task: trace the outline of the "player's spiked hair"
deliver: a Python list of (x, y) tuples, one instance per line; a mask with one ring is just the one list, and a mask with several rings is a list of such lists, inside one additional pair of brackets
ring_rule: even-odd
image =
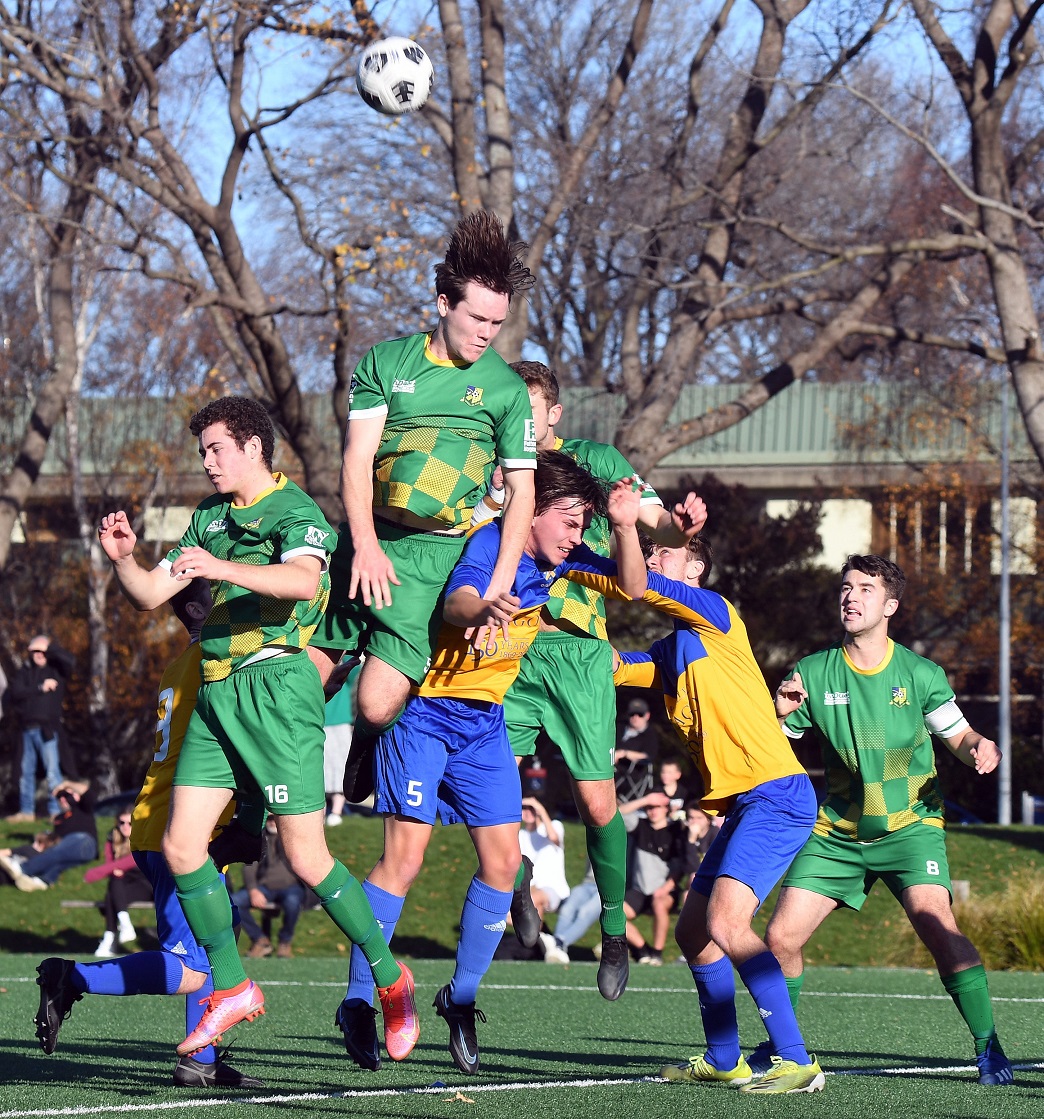
[(273, 423), (265, 407), (259, 401), (246, 397), (228, 396), (210, 402), (192, 416), (189, 425), (192, 434), (199, 437), (203, 430), (215, 423), (223, 423), (238, 447), (242, 449), (250, 438), (257, 436), (261, 442), (263, 460), (266, 467), (271, 470), (275, 441), (275, 432)]
[(906, 586), (906, 576), (902, 569), (895, 563), (881, 556), (874, 554), (868, 555), (850, 554), (844, 563), (841, 574), (843, 579), (851, 569), (872, 577), (879, 577), (888, 597), (899, 601)]
[(546, 513), (557, 501), (568, 500), (583, 503), (595, 514), (604, 515), (607, 509), (607, 494), (603, 485), (587, 470), (561, 451), (543, 450), (538, 452), (535, 476), (535, 515)]
[(458, 222), (451, 236), (445, 258), (435, 269), (437, 295), (445, 295), (451, 308), (456, 306), (463, 300), (467, 283), (472, 282), (510, 297), (532, 286), (536, 280), (520, 258), (528, 246), (523, 242), (509, 240), (500, 219), (491, 211), (479, 210), (468, 214)]
[(511, 367), (514, 371), (523, 381), (530, 392), (536, 391), (543, 397), (549, 409), (560, 403), (560, 388), (558, 380), (554, 372), (547, 366), (541, 362), (530, 360), (511, 362)]

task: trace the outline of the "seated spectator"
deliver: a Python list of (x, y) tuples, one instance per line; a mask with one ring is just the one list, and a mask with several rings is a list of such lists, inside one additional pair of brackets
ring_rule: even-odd
[(55, 841), (48, 848), (24, 859), (17, 856), (0, 856), (0, 865), (12, 878), (19, 889), (25, 892), (45, 890), (54, 884), (64, 870), (93, 861), (98, 855), (97, 832), (93, 811), (94, 799), (88, 782), (65, 780), (52, 791), (59, 806), (59, 812), (54, 818), (51, 835)]
[[(685, 868), (685, 831), (681, 824), (669, 819), (670, 799), (662, 788), (657, 788), (644, 797), (619, 807), (625, 826), (634, 839), (634, 853), (631, 873), (625, 895), (624, 910), (627, 918), (626, 937), (639, 964), (661, 965), (669, 927), (669, 915), (676, 903)], [(651, 912), (653, 920), (653, 941), (650, 947), (632, 921), (643, 912)]]
[(663, 789), (670, 801), (669, 810), (669, 819), (684, 823), (686, 817), (686, 804), (692, 797), (692, 793), (684, 780), (681, 765), (676, 759), (664, 759), (661, 763), (659, 769), (659, 787)]
[(690, 800), (685, 807), (685, 844), (683, 889), (680, 897), (679, 912), (683, 905), (692, 877), (698, 869), (718, 832), (713, 828), (710, 816), (702, 810), (698, 800)]
[(542, 921), (546, 913), (557, 911), (562, 901), (569, 896), (570, 890), (565, 874), (564, 849), (564, 826), (560, 820), (552, 820), (541, 802), (530, 796), (522, 799), (522, 827), (518, 836), (522, 855), (530, 860), (533, 866), (531, 893), (534, 904)]
[[(54, 845), (56, 838), (51, 832), (40, 832), (35, 835), (30, 843), (20, 845), (14, 848), (0, 848), (0, 859), (4, 862), (11, 860), (15, 861), (20, 865), (30, 858)], [(0, 866), (0, 882), (7, 884), (14, 884), (14, 876)]]
[(84, 875), (84, 882), (92, 882), (108, 877), (108, 884), (103, 904), (105, 932), (94, 954), (95, 958), (110, 959), (117, 956), (116, 943), (123, 947), (132, 945), (136, 940), (136, 932), (129, 915), (130, 903), (140, 901), (153, 902), (153, 885), (137, 866), (131, 850), (132, 812), (128, 809), (119, 814), (116, 825), (107, 837), (104, 861), (100, 866), (91, 868)]
[(570, 890), (569, 896), (562, 902), (557, 914), (557, 921), (553, 934), (545, 932), (540, 933), (540, 941), (544, 949), (545, 962), (566, 964), (570, 962), (569, 947), (583, 936), (590, 927), (598, 921), (601, 913), (601, 902), (594, 877), (593, 868), (588, 860), (584, 879)]
[(275, 819), (270, 816), (266, 822), (268, 841), (265, 853), (261, 860), (243, 867), (243, 888), (231, 894), (232, 900), (239, 911), (242, 927), (252, 943), (246, 955), (255, 958), (269, 956), (273, 950), (272, 942), (254, 918), (251, 909), (268, 910), (280, 906), (283, 914), (276, 953), (279, 958), (289, 958), (293, 955), (291, 945), (297, 922), (307, 898), (307, 888), (291, 871), (279, 836)]
[(618, 735), (615, 752), (615, 782), (618, 801), (625, 803), (643, 796), (651, 789), (653, 782), (653, 767), (659, 747), (659, 737), (651, 722), (651, 712), (648, 703), (639, 697), (629, 701), (626, 711), (626, 720)]

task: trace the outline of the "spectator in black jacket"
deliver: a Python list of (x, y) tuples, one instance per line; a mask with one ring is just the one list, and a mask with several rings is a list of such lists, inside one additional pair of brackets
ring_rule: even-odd
[(45, 635), (37, 635), (28, 644), (29, 659), (12, 675), (8, 693), (13, 708), (19, 715), (22, 728), (22, 755), (19, 811), (7, 820), (14, 822), (27, 822), (35, 819), (35, 799), (38, 765), (44, 769), (50, 796), (48, 811), (53, 818), (60, 810), (54, 791), (63, 781), (59, 757), (59, 735), (67, 682), (75, 666), (75, 658)]
[[(669, 915), (677, 902), (678, 890), (685, 873), (687, 835), (684, 826), (669, 819), (670, 799), (660, 786), (643, 797), (619, 806), (625, 826), (633, 841), (631, 871), (624, 902), (627, 940), (639, 964), (660, 965), (669, 927)], [(653, 915), (653, 939), (650, 947), (633, 922), (636, 917), (648, 911)], [(644, 810), (644, 816), (638, 816), (639, 810)]]
[(59, 805), (59, 813), (55, 816), (52, 834), (56, 841), (44, 851), (24, 860), (14, 856), (0, 856), (0, 865), (13, 879), (16, 886), (24, 892), (46, 889), (53, 885), (64, 870), (93, 861), (98, 855), (97, 831), (94, 814), (94, 799), (88, 782), (64, 781), (53, 790)]

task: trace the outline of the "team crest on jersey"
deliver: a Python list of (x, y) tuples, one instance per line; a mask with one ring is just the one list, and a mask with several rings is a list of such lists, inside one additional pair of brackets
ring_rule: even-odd
[(315, 526), (309, 526), (305, 534), (305, 543), (311, 546), (318, 547), (322, 547), (326, 539), (330, 533)]
[(213, 521), (205, 528), (204, 532), (207, 533), (227, 531), (228, 527), (228, 522), (226, 518), (218, 518)]
[(415, 391), (415, 380), (395, 379), (392, 386), (392, 393), (406, 393), (413, 394)]
[(891, 687), (892, 697), (890, 705), (897, 707), (904, 707), (910, 705), (907, 696), (907, 691), (905, 687)]
[(243, 528), (250, 530), (254, 530), (258, 528), (262, 524), (263, 517), (260, 517), (255, 520), (244, 524)]
[(850, 699), (848, 691), (840, 692), (834, 692), (828, 691), (824, 693), (824, 704), (827, 706), (832, 706), (849, 705)]
[(473, 407), (481, 405), (483, 393), (483, 388), (474, 386), (468, 386), (464, 395), (461, 399), (461, 402)]

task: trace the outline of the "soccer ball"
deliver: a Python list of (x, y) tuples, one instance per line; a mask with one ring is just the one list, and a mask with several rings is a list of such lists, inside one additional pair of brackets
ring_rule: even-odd
[(360, 59), (357, 72), (357, 86), (362, 97), (371, 108), (388, 115), (399, 115), (419, 110), (429, 98), (435, 74), (430, 59), (422, 47), (410, 39), (402, 37), (392, 37), (375, 41), (367, 46)]

